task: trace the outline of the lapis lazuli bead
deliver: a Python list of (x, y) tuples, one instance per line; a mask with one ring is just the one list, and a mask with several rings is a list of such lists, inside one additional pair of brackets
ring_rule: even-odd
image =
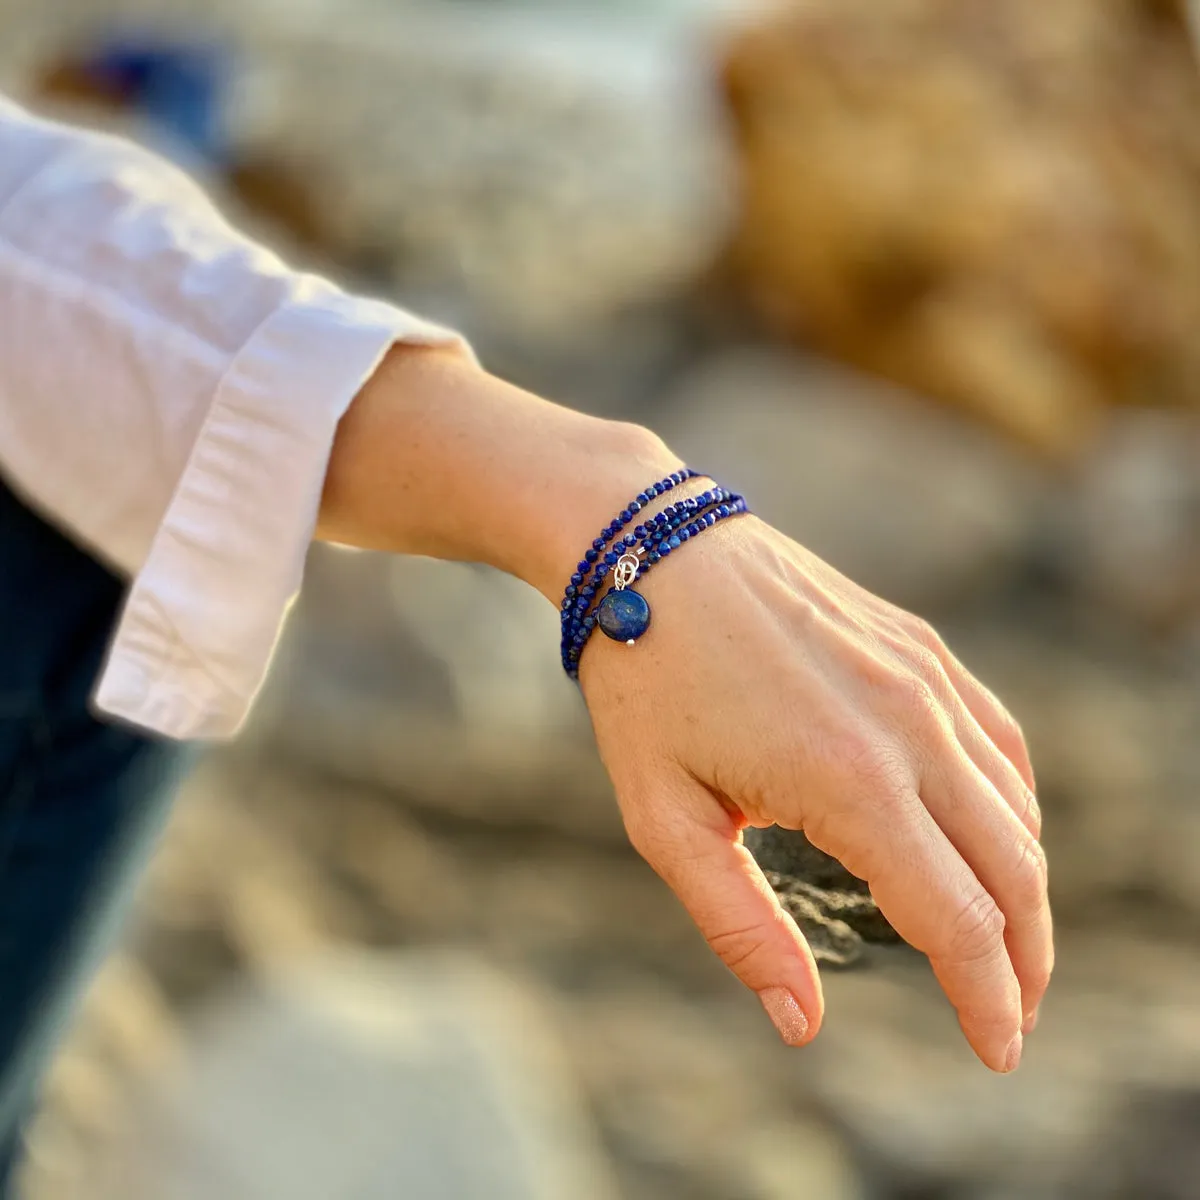
[(610, 566), (615, 564), (620, 556), (616, 552), (610, 551), (604, 556), (604, 562)]
[(599, 556), (597, 548), (593, 548), (588, 550), (585, 555), (585, 561), (589, 564), (594, 564), (597, 560)]
[(680, 539), (678, 535), (672, 535), (668, 540), (668, 544), (671, 549), (675, 549), (679, 547), (681, 543)]
[(641, 511), (642, 505), (642, 501), (640, 498), (630, 503), (628, 510), (631, 514), (635, 514)]
[(612, 640), (625, 642), (636, 641), (649, 629), (651, 613), (649, 604), (640, 593), (626, 589), (611, 591), (605, 596), (597, 610), (596, 617), (601, 630)]
[(626, 546), (631, 547), (635, 545), (638, 539), (634, 533), (625, 534), (624, 543)]

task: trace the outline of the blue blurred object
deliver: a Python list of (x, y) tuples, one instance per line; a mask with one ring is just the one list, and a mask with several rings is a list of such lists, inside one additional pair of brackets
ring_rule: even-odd
[(81, 65), (88, 78), (107, 93), (118, 95), (123, 102), (159, 126), (173, 140), (213, 165), (222, 165), (229, 159), (230, 143), (223, 116), (222, 102), (229, 71), (229, 54), (217, 45), (124, 36), (112, 39), (84, 58)]

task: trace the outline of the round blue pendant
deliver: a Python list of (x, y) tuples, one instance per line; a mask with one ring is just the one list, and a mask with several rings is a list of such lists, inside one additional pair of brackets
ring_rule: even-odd
[(597, 621), (604, 634), (614, 641), (632, 642), (641, 637), (649, 628), (651, 616), (650, 606), (643, 596), (631, 589), (619, 590), (613, 589), (606, 594), (597, 609)]

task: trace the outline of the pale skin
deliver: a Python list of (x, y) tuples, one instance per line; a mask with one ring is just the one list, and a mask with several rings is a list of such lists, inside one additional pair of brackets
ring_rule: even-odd
[[(775, 825), (798, 830), (864, 880), (898, 933), (928, 957), (975, 1054), (996, 1072), (1015, 1069), (1052, 972), (1053, 939), (1033, 773), (1021, 731), (1002, 705), (957, 662), (926, 623), (872, 595), (756, 517), (725, 520), (638, 583), (654, 610), (652, 630), (631, 649), (594, 635), (582, 659), (580, 682), (632, 844), (675, 892), (716, 954), (758, 996), (786, 1042), (804, 1045), (820, 1031), (824, 999), (813, 955), (740, 841), (743, 827)], [(339, 428), (322, 503), (317, 536), (363, 547), (488, 563), (527, 581), (557, 607), (567, 579), (599, 530), (640, 490), (683, 464), (659, 438), (638, 426), (603, 421), (551, 404), (492, 377), (455, 349), (396, 347), (357, 397)], [(674, 498), (711, 486), (699, 479)]]

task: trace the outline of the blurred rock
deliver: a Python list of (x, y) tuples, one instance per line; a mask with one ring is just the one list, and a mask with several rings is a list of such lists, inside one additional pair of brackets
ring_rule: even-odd
[(655, 427), (696, 466), (715, 473), (723, 484), (746, 492), (754, 511), (865, 587), (904, 607), (919, 609), (981, 591), (1011, 571), (1034, 539), (1047, 481), (1034, 462), (965, 421), (893, 388), (810, 359), (778, 352), (734, 351), (702, 364), (664, 403)]
[(1139, 1200), (1194, 1200), (1200, 1175), (1200, 1143), (1195, 1134), (1200, 1125), (1200, 1091), (1157, 1091), (1135, 1095), (1115, 1121), (1092, 1170), (1087, 1171), (1068, 1200), (1125, 1200), (1134, 1196)]
[(244, 148), (264, 147), (275, 161), (306, 167), (328, 213), (325, 253), (336, 262), (353, 265), (415, 304), (466, 324), (483, 346), (535, 339), (545, 354), (580, 340), (603, 338), (602, 327), (625, 309), (671, 296), (706, 268), (727, 228), (726, 152), (710, 83), (689, 43), (631, 8), (622, 15), (546, 8), (501, 10), (485, 5), (420, 4), (394, 15), (378, 10), (352, 23), (293, 20), (256, 30), (249, 39), (244, 97), (251, 103)]
[(1200, 894), (1194, 866), (1200, 855), (1200, 820), (1194, 800), (1200, 787), (1200, 697), (1189, 679), (1096, 647), (1072, 645), (1066, 637), (1040, 636), (1015, 624), (1009, 628), (946, 629), (950, 645), (971, 671), (987, 681), (1021, 723), (1029, 741), (1045, 823), (1044, 838), (1051, 864), (1051, 894), (1062, 915), (1085, 921), (1111, 918), (1140, 905), (1149, 905), (1159, 920), (1185, 916), (1193, 929), (1200, 918)]
[[(1194, 1014), (1200, 967), (1182, 941), (1170, 949), (1111, 927), (1088, 939), (1066, 932), (1060, 935), (1058, 965), (1036, 1032), (1028, 1039), (1020, 1071), (1001, 1079), (983, 1071), (955, 1032), (957, 1023), (928, 969), (911, 955), (895, 955), (883, 970), (826, 977), (827, 1019), (822, 1035), (806, 1055), (802, 1081), (849, 1134), (864, 1158), (883, 1167), (884, 1195), (1029, 1196), (1082, 1200), (1107, 1193), (1087, 1190), (1086, 1181), (1096, 1179), (1108, 1133), (1122, 1117), (1130, 1097), (1151, 1089), (1186, 1094), (1200, 1077), (1200, 1044)], [(1133, 1151), (1132, 1162), (1146, 1161), (1141, 1151)], [(1164, 1125), (1165, 1144), (1176, 1135)], [(1114, 1194), (1142, 1197), (1137, 1190)]]
[(1101, 442), (1084, 458), (1064, 495), (1058, 521), (1057, 566), (1067, 572), (1075, 592), (1090, 605), (1100, 605), (1152, 632), (1177, 629), (1200, 614), (1200, 416), (1188, 413), (1135, 410), (1114, 415)]
[(211, 1006), (192, 1026), (187, 1066), (148, 1097), (141, 1125), (111, 1168), (112, 1185), (90, 1194), (128, 1200), (279, 1200), (330, 1200), (334, 1197), (481, 1200), (610, 1200), (616, 1193), (581, 1101), (534, 993), (462, 956), (369, 957), (343, 954), (276, 977), (271, 984), (233, 992)]
[(254, 735), (349, 781), (393, 786), (412, 803), (494, 824), (557, 828), (608, 839), (622, 836), (610, 787), (595, 750), (585, 707), (558, 662), (559, 626), (555, 609), (526, 585), (490, 569), (423, 559), (363, 554), (318, 547), (312, 553), (305, 587), (272, 680), (256, 718)]
[(739, 143), (744, 204), (730, 262), (748, 297), (775, 330), (963, 407), (1049, 453), (1072, 452), (1085, 442), (1103, 405), (1116, 401), (1195, 405), (1200, 392), (1200, 81), (1180, 4), (1172, 0), (1064, 0), (1049, 9), (1037, 0), (967, 3), (958, 0), (910, 0), (882, 7), (868, 0), (811, 0), (788, 4), (732, 41), (723, 74)]
[(802, 1196), (831, 1200), (864, 1200), (868, 1194), (860, 1171), (841, 1139), (831, 1130), (815, 1122), (802, 1123), (794, 1122), (765, 1123), (751, 1132), (744, 1146), (746, 1168), (741, 1185), (746, 1195), (759, 1200), (794, 1200)]
[(784, 907), (797, 922), (813, 950), (817, 961), (836, 966), (850, 966), (861, 959), (864, 941), (890, 943), (899, 939), (877, 907), (865, 882), (854, 877), (834, 859), (815, 848), (802, 834), (773, 826), (766, 829), (746, 828), (743, 838)]
[(789, 1096), (784, 1082), (783, 1052), (771, 1027), (753, 1007), (704, 1002), (629, 981), (623, 987), (563, 998), (563, 1025), (573, 1058), (595, 1106), (608, 1143), (616, 1148), (619, 1162), (638, 1165), (623, 1178), (630, 1200), (683, 1196), (706, 1200), (786, 1200), (794, 1196), (819, 1200), (856, 1200), (864, 1195), (862, 1175), (848, 1145), (817, 1104)]
[(21, 1173), (22, 1200), (90, 1195), (89, 1185), (98, 1158), (125, 1133), (138, 1091), (177, 1067), (182, 1048), (174, 1015), (154, 975), (132, 955), (122, 954), (110, 959), (90, 990), (66, 1048), (56, 1057), (43, 1089), (43, 1111), (30, 1138), (28, 1159)]

